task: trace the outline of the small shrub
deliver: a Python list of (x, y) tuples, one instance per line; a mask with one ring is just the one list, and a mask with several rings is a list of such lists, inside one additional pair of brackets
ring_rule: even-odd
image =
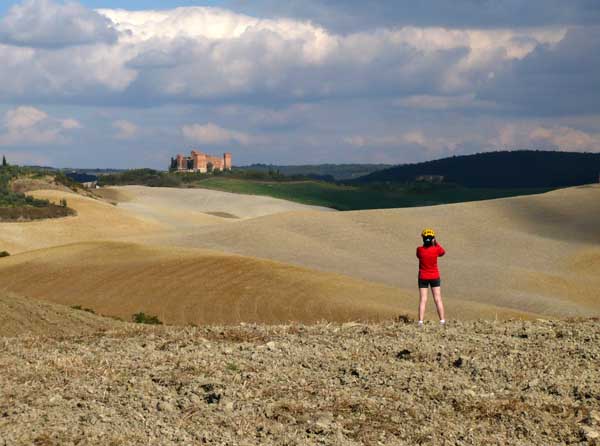
[(86, 312), (94, 314), (96, 314), (96, 312), (92, 309), (88, 308), (84, 308), (80, 305), (73, 305), (75, 306), (71, 306), (71, 308), (77, 310)]
[(163, 323), (159, 320), (157, 316), (146, 315), (145, 313), (141, 312), (137, 313), (132, 316), (132, 321), (136, 323), (144, 324), (157, 325), (162, 325)]
[(413, 319), (409, 316), (405, 314), (401, 314), (395, 317), (395, 322), (402, 323), (412, 323), (413, 321)]
[(238, 366), (235, 363), (231, 362), (229, 363), (226, 365), (227, 370), (234, 372), (238, 372), (240, 370)]
[(6, 251), (0, 251), (0, 258), (5, 257), (6, 257), (10, 256), (10, 253)]
[(64, 208), (68, 207), (67, 206), (67, 200), (64, 198), (60, 200), (60, 206), (62, 206)]
[(68, 177), (62, 172), (57, 172), (55, 175), (55, 182), (56, 184), (60, 184), (74, 191), (76, 191), (80, 188), (79, 184)]

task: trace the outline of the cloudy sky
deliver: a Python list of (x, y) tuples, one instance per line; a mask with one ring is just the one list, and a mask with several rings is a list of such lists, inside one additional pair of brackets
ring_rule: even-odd
[(328, 163), (404, 163), (499, 149), (529, 148), (600, 152), (600, 1), (594, 0), (333, 0), (215, 0), (211, 1), (107, 0), (1, 0), (0, 9), (0, 150), (11, 162), (66, 167), (140, 167), (167, 168), (170, 156), (194, 148), (211, 153), (231, 151), (236, 165), (260, 162), (279, 164)]

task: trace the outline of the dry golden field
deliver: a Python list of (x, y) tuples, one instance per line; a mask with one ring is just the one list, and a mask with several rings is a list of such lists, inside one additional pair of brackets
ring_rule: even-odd
[(47, 335), (58, 336), (67, 336), (77, 334), (85, 334), (94, 333), (100, 330), (112, 329), (121, 327), (122, 323), (112, 319), (95, 315), (88, 311), (78, 310), (61, 305), (3, 293), (0, 297), (0, 337), (29, 336), (43, 336)]
[[(445, 445), (600, 445), (599, 303), (600, 273), (600, 187), (569, 188), (542, 195), (435, 207), (341, 213), (275, 200), (198, 190), (184, 191), (129, 187), (103, 190), (104, 200), (57, 190), (40, 190), (34, 194), (57, 201), (65, 197), (78, 216), (46, 221), (0, 224), (0, 248), (13, 254), (0, 260), (0, 446), (151, 445)], [(440, 260), (449, 323), (444, 327), (437, 324), (431, 303), (424, 328), (411, 322), (417, 301), (415, 249), (422, 226), (434, 226), (448, 255)], [(167, 326), (150, 327), (127, 323), (139, 311), (160, 318)]]
[[(363, 320), (367, 321), (390, 320), (400, 315), (411, 314), (414, 306), (414, 296), (395, 287), (332, 273), (319, 271), (268, 260), (197, 249), (168, 248), (120, 242), (88, 242), (33, 251), (5, 259), (0, 270), (0, 283), (12, 293), (71, 306), (79, 305), (101, 314), (129, 320), (134, 313), (140, 312), (155, 315), (163, 322), (176, 325), (196, 325), (216, 323), (235, 324), (241, 321), (271, 323)], [(454, 305), (464, 318), (492, 317), (528, 317), (526, 313), (457, 300)]]
[(600, 315), (600, 186), (588, 186), (555, 191), (547, 194), (432, 207), (348, 212), (336, 212), (264, 197), (243, 196), (214, 191), (132, 187), (103, 189), (104, 200), (53, 190), (36, 191), (34, 195), (57, 201), (64, 197), (79, 215), (62, 219), (34, 222), (0, 224), (0, 248), (14, 255), (0, 260), (0, 291), (15, 296), (27, 296), (56, 303), (88, 307), (102, 314), (128, 319), (137, 311), (148, 312), (171, 324), (236, 323), (242, 321), (269, 323), (392, 319), (402, 314), (415, 315), (417, 261), (414, 254), (422, 226), (436, 228), (439, 241), (449, 253), (440, 260), (444, 295), (449, 319), (591, 316)]

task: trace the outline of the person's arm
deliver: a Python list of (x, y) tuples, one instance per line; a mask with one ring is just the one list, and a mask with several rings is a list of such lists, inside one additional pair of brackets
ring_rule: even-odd
[(416, 257), (419, 258), (419, 249), (417, 246), (416, 251)]
[(446, 252), (445, 251), (443, 247), (438, 243), (436, 243), (436, 245), (438, 249), (438, 256), (444, 256)]

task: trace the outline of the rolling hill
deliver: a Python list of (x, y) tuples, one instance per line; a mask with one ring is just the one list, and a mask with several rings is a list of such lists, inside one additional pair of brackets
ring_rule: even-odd
[[(224, 225), (199, 227), (191, 231), (137, 238), (139, 242), (155, 243), (167, 246), (198, 247), (269, 259), (385, 284), (416, 292), (416, 269), (415, 248), (420, 242), (420, 232), (423, 226), (434, 227), (449, 255), (440, 261), (444, 283), (444, 292), (449, 301), (462, 300), (549, 316), (580, 316), (600, 313), (600, 303), (597, 298), (597, 288), (600, 284), (600, 262), (588, 262), (584, 259), (597, 259), (600, 251), (600, 186), (585, 186), (536, 195), (469, 203), (429, 207), (329, 213), (309, 211), (274, 214)], [(587, 265), (587, 271), (577, 266), (582, 263)], [(456, 311), (453, 317), (462, 317)]]
[(472, 155), (458, 156), (414, 164), (401, 165), (387, 169), (381, 170), (353, 180), (357, 184), (364, 184), (382, 182), (402, 183), (415, 181), (417, 177), (427, 175), (444, 176), (444, 181), (468, 187), (514, 188), (529, 187), (561, 187), (581, 185), (598, 182), (600, 173), (600, 153), (559, 152), (555, 151), (523, 151), (504, 151), (483, 153)]
[[(278, 200), (276, 207), (261, 207), (264, 197), (239, 196), (198, 189), (188, 190), (133, 187), (109, 189), (114, 204), (85, 197), (66, 196), (79, 215), (58, 221), (0, 224), (0, 247), (16, 255), (0, 260), (0, 290), (6, 293), (92, 308), (99, 313), (129, 319), (134, 312), (143, 311), (171, 324), (232, 323), (243, 321), (279, 322), (294, 320), (308, 322), (319, 320), (389, 319), (404, 313), (413, 315), (416, 302), (416, 260), (414, 253), (422, 226), (434, 226), (448, 255), (440, 261), (445, 299), (450, 319), (587, 316), (600, 314), (597, 291), (600, 287), (600, 187), (595, 185), (553, 191), (545, 194), (431, 207), (345, 212), (332, 212)], [(36, 196), (52, 199), (65, 196), (63, 192), (39, 191)]]
[(0, 298), (0, 337), (12, 337), (21, 335), (38, 336), (57, 336), (84, 335), (103, 330), (122, 328), (124, 324), (112, 319), (98, 316), (89, 312), (26, 297), (20, 297), (13, 294), (1, 293)]
[(17, 255), (3, 261), (0, 270), (0, 281), (5, 291), (72, 306), (78, 305), (92, 309), (99, 313), (129, 320), (133, 314), (141, 311), (158, 316), (161, 321), (171, 324), (187, 325), (191, 324), (253, 322), (284, 322), (294, 320), (313, 322), (321, 320), (375, 320), (395, 317), (410, 306), (410, 299), (391, 287), (374, 284), (330, 273), (321, 273), (270, 261), (203, 251), (160, 248), (113, 242), (97, 242), (63, 246)]

